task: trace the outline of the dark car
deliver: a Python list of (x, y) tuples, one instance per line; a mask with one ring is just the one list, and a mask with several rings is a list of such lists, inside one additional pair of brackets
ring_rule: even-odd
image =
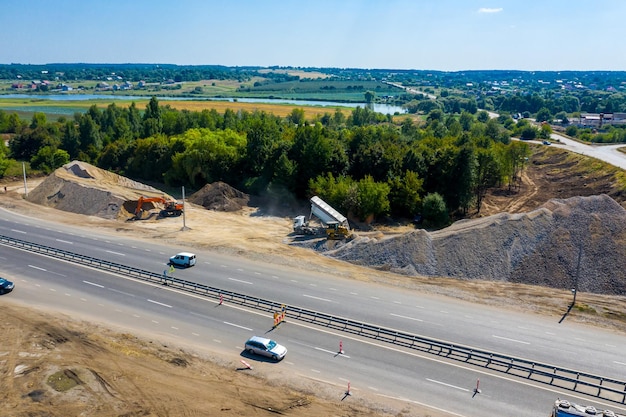
[(0, 278), (0, 294), (4, 294), (10, 292), (14, 289), (14, 283), (3, 278)]

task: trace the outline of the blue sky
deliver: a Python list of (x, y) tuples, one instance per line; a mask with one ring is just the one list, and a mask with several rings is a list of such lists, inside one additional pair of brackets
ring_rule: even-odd
[(448, 71), (490, 69), (547, 70), (626, 70), (624, 43), (626, 39), (626, 1), (622, 0), (342, 0), (182, 0), (171, 1), (151, 0), (0, 0), (0, 63), (40, 64), (53, 62), (215, 64), (233, 66), (347, 67), (440, 70)]

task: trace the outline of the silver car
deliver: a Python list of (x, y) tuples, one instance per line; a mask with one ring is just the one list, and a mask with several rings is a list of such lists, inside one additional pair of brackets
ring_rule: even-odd
[(276, 361), (282, 360), (287, 353), (287, 349), (283, 346), (270, 339), (257, 336), (253, 336), (245, 342), (245, 350), (252, 354), (255, 354), (265, 356), (271, 358)]

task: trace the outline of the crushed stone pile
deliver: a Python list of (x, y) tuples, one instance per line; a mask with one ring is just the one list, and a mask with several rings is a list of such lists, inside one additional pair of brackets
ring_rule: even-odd
[(223, 182), (214, 182), (216, 183), (206, 184), (203, 188), (189, 196), (188, 201), (210, 210), (230, 212), (237, 211), (248, 205), (250, 196), (238, 190)]
[(28, 194), (27, 201), (74, 213), (96, 216), (109, 219), (128, 218), (136, 206), (137, 199), (142, 196), (171, 198), (158, 189), (80, 161), (73, 161), (57, 169)]
[(467, 279), (493, 280), (546, 286), (556, 288), (575, 288), (578, 275), (577, 287), (579, 291), (626, 296), (626, 210), (607, 195), (551, 200), (534, 211), (518, 214), (503, 213), (481, 219), (460, 221), (443, 230), (430, 233), (424, 230), (416, 230), (400, 236), (378, 239), (360, 237), (330, 250), (317, 243), (314, 249), (323, 250), (326, 255), (356, 264), (408, 275), (439, 276)]

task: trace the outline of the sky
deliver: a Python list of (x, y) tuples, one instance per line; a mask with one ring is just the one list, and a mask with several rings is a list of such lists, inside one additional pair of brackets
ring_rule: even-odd
[(530, 71), (591, 70), (626, 71), (626, 0), (263, 0), (94, 0), (0, 0), (0, 64), (93, 63), (161, 63), (185, 65), (269, 66), (436, 70), (447, 71), (480, 70), (526, 70)]

